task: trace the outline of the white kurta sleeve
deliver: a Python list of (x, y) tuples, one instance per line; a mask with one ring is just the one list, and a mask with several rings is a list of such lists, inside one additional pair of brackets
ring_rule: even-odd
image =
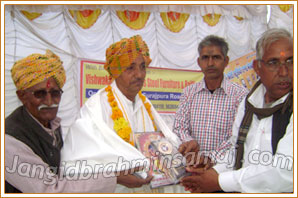
[(110, 193), (114, 192), (116, 185), (116, 177), (105, 177), (100, 174), (95, 174), (91, 175), (87, 178), (82, 179), (76, 178), (67, 178), (62, 175), (57, 175), (49, 173), (49, 165), (42, 161), (42, 159), (33, 152), (28, 146), (16, 139), (9, 135), (5, 135), (5, 180), (18, 189), (24, 193), (96, 193)]
[(277, 148), (276, 154), (273, 156), (267, 153), (263, 153), (263, 157), (267, 154), (268, 159), (262, 158), (262, 153), (258, 153), (256, 152), (254, 157), (259, 157), (257, 161), (256, 158), (249, 159), (251, 164), (238, 170), (224, 172), (219, 174), (219, 183), (221, 187), (224, 191), (231, 192), (235, 191), (236, 192), (263, 193), (293, 192), (293, 116), (292, 116), (288, 125), (284, 136), (279, 142)]

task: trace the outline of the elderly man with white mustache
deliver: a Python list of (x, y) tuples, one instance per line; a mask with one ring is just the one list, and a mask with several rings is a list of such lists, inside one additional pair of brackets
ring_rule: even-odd
[(61, 59), (49, 50), (47, 50), (45, 55), (41, 54), (33, 54), (16, 62), (11, 71), (12, 77), (17, 89), (17, 96), (24, 105), (19, 107), (10, 115), (5, 119), (5, 193), (52, 193), (69, 192), (73, 193), (80, 192), (92, 192), (109, 193), (114, 191), (117, 181), (116, 177), (104, 178), (102, 174), (93, 175), (90, 179), (80, 180), (69, 180), (61, 174), (60, 165), (61, 167), (60, 152), (63, 145), (60, 126), (60, 118), (56, 117), (62, 93), (62, 88), (65, 82), (65, 73)]

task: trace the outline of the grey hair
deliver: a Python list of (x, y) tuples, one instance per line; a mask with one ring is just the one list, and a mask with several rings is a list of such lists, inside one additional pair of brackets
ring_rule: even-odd
[(281, 39), (287, 39), (291, 42), (293, 42), (293, 38), (291, 34), (286, 30), (284, 29), (274, 28), (268, 30), (262, 34), (261, 38), (257, 41), (256, 46), (256, 58), (257, 60), (261, 60), (263, 57), (265, 50), (274, 42)]
[(227, 57), (228, 49), (229, 51), (228, 44), (223, 38), (214, 35), (210, 35), (206, 37), (200, 42), (200, 43), (198, 47), (198, 52), (200, 53), (202, 49), (203, 48), (207, 46), (216, 46), (220, 47), (222, 53), (225, 59)]

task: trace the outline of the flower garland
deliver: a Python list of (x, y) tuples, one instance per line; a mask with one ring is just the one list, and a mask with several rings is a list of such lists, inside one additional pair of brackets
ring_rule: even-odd
[(154, 128), (155, 131), (157, 131), (157, 128), (155, 124), (153, 116), (151, 111), (151, 107), (150, 103), (146, 102), (146, 98), (141, 92), (140, 90), (138, 94), (142, 101), (148, 113), (150, 118), (151, 118)]
[[(134, 142), (132, 136), (132, 130), (130, 126), (129, 125), (128, 121), (126, 121), (121, 110), (120, 110), (116, 101), (110, 85), (106, 87), (105, 90), (107, 93), (108, 101), (112, 109), (112, 113), (111, 117), (114, 122), (114, 129), (121, 138), (125, 141), (129, 143), (134, 146)], [(157, 128), (154, 122), (154, 119), (151, 112), (151, 106), (148, 102), (144, 102), (146, 101), (146, 97), (140, 92), (138, 93), (152, 121), (155, 130), (156, 132)]]

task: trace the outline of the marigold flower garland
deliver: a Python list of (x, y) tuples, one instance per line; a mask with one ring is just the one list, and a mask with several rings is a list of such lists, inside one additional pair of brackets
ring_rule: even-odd
[[(111, 86), (107, 86), (105, 89), (105, 90), (107, 93), (108, 101), (112, 109), (112, 113), (111, 117), (114, 122), (114, 129), (121, 138), (132, 145), (134, 145), (134, 142), (131, 137), (132, 133), (132, 130), (130, 126), (129, 125), (128, 121), (126, 121), (121, 110), (120, 110), (113, 94)], [(144, 102), (146, 101), (146, 97), (140, 92), (138, 93), (152, 121), (155, 130), (156, 132), (157, 128), (154, 122), (154, 119), (151, 112), (151, 106), (148, 102)]]
[(154, 126), (154, 130), (157, 131), (157, 128), (155, 124), (153, 116), (151, 111), (151, 107), (150, 103), (146, 102), (146, 98), (141, 92), (141, 90), (138, 94), (142, 101), (148, 113), (150, 118), (151, 118), (153, 126)]

